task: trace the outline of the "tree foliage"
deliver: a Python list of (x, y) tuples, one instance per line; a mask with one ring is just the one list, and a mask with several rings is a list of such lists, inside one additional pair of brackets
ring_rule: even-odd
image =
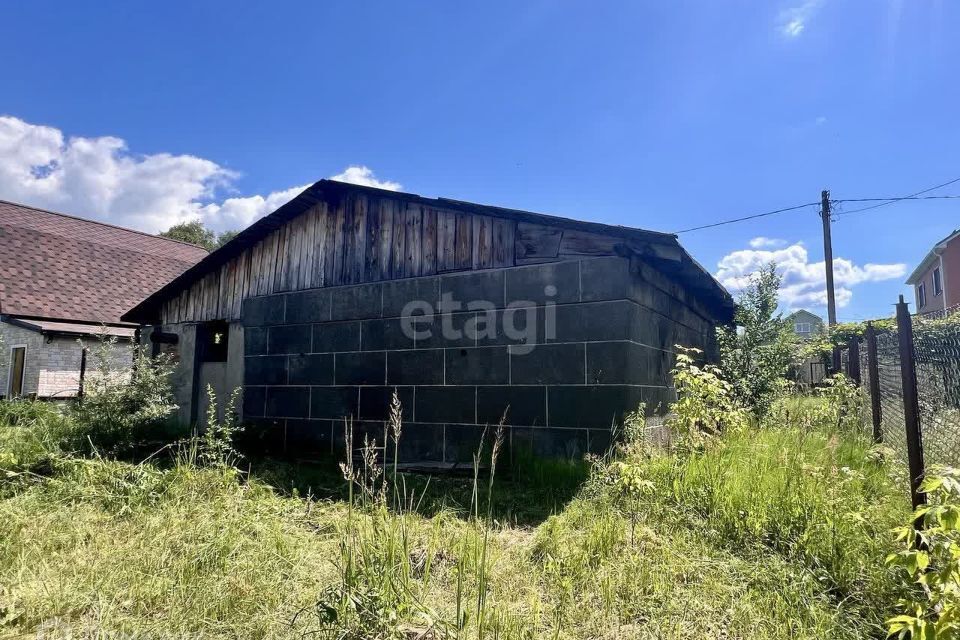
[(743, 406), (749, 407), (758, 415), (765, 413), (776, 396), (782, 391), (790, 364), (793, 360), (793, 337), (778, 310), (778, 291), (782, 280), (776, 272), (774, 263), (770, 263), (752, 275), (748, 286), (741, 292), (736, 308), (733, 327), (722, 327), (718, 329), (718, 343), (720, 348), (721, 366), (727, 379), (731, 381), (734, 398)]
[(222, 246), (234, 238), (238, 232), (233, 230), (225, 231), (219, 234), (203, 225), (202, 221), (192, 221), (174, 225), (167, 230), (158, 234), (159, 236), (196, 245), (212, 251)]

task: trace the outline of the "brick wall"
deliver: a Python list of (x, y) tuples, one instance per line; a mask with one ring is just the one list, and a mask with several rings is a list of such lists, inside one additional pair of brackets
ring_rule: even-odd
[(36, 393), (38, 388), (40, 365), (40, 354), (43, 348), (43, 336), (36, 332), (4, 322), (0, 322), (0, 395), (6, 397), (9, 391), (10, 357), (12, 348), (18, 346), (26, 346), (23, 385), (23, 393), (27, 395)]
[(307, 291), (247, 299), (243, 309), (245, 344), (243, 415), (267, 450), (307, 455), (342, 452), (343, 416), (352, 416), (358, 443), (365, 433), (383, 442), (383, 423), (393, 388), (400, 394), (405, 420), (400, 460), (467, 462), (486, 425), (496, 424), (507, 407), (510, 445), (530, 449), (539, 455), (571, 457), (605, 450), (610, 444), (611, 426), (644, 401), (650, 414), (661, 410), (675, 397), (669, 381), (675, 343), (697, 346), (715, 352), (712, 321), (698, 305), (649, 268), (618, 258), (597, 258)]
[[(24, 395), (35, 394), (39, 397), (67, 398), (75, 396), (78, 388), (82, 347), (76, 338), (62, 337), (48, 337), (38, 332), (13, 325), (0, 322), (0, 337), (2, 344), (0, 351), (0, 392), (5, 396), (8, 391), (8, 379), (10, 368), (10, 351), (12, 347), (26, 345), (24, 383)], [(121, 372), (129, 369), (132, 359), (129, 342), (119, 342), (107, 348), (104, 354), (112, 370)], [(101, 342), (95, 338), (89, 338), (84, 342), (88, 348), (87, 376), (97, 376), (98, 358), (96, 354)]]

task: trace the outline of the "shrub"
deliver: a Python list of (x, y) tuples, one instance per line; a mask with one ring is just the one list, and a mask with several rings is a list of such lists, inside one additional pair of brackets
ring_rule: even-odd
[(734, 320), (735, 327), (720, 327), (717, 333), (722, 369), (731, 383), (734, 396), (740, 405), (749, 408), (758, 416), (762, 416), (774, 401), (784, 390), (784, 381), (793, 358), (793, 339), (781, 315), (776, 312), (778, 304), (778, 291), (781, 281), (772, 263), (751, 276), (750, 283), (742, 292), (737, 304)]
[(173, 368), (172, 360), (165, 354), (151, 359), (140, 345), (133, 346), (133, 366), (128, 370), (119, 370), (109, 355), (115, 343), (114, 339), (103, 340), (95, 353), (96, 370), (86, 381), (84, 398), (75, 404), (72, 413), (76, 426), (73, 446), (81, 450), (92, 448), (99, 451), (113, 454), (127, 452), (149, 442), (170, 437), (169, 415), (178, 407), (173, 401), (169, 378)]
[(668, 423), (679, 437), (681, 445), (695, 448), (701, 446), (710, 438), (726, 430), (734, 430), (746, 427), (748, 423), (747, 413), (735, 402), (733, 385), (722, 377), (722, 372), (718, 367), (708, 364), (700, 366), (695, 363), (694, 356), (702, 352), (697, 349), (688, 349), (678, 345), (675, 368), (671, 371), (679, 398), (670, 408), (672, 416)]
[(960, 470), (947, 467), (932, 469), (921, 485), (921, 489), (927, 496), (929, 504), (915, 509), (910, 522), (897, 530), (897, 540), (904, 546), (903, 550), (888, 556), (887, 563), (903, 570), (914, 587), (912, 597), (900, 603), (905, 612), (887, 620), (889, 634), (902, 639), (913, 638), (924, 640), (954, 640), (960, 637)]

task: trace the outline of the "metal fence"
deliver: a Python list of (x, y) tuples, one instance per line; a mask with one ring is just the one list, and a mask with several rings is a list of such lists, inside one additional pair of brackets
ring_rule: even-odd
[(918, 491), (919, 483), (926, 469), (933, 465), (960, 466), (960, 322), (944, 321), (945, 315), (911, 317), (901, 296), (897, 309), (897, 321), (894, 329), (879, 331), (869, 326), (864, 339), (852, 339), (839, 359), (845, 372), (864, 387), (868, 400), (865, 419), (872, 427), (874, 438), (897, 451), (907, 460), (911, 479), (911, 493), (915, 507), (924, 501)]

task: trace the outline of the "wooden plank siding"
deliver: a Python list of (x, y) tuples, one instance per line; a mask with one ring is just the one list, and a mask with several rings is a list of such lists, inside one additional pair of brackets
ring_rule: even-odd
[(265, 236), (261, 240), (162, 304), (161, 322), (170, 323), (239, 319), (244, 298), (288, 291), (439, 274), (462, 270), (496, 268), (591, 255), (612, 255), (621, 238), (435, 207), (356, 192), (333, 202), (323, 201)]

